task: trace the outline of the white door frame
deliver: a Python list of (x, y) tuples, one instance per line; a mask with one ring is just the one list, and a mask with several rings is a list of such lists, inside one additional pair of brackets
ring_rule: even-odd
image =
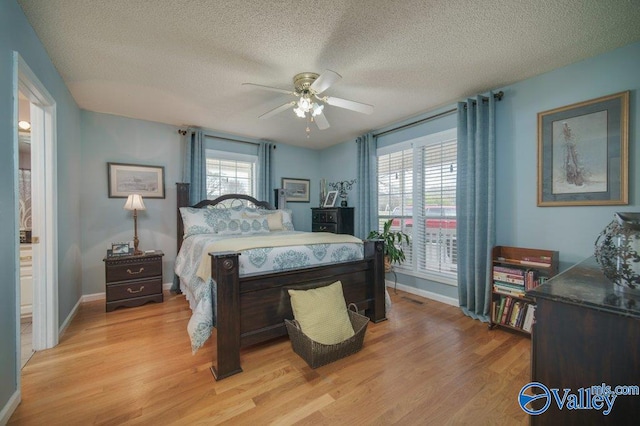
[[(57, 346), (59, 337), (58, 322), (58, 261), (57, 238), (57, 189), (56, 102), (37, 77), (18, 53), (14, 51), (14, 73), (16, 77), (14, 86), (15, 108), (17, 109), (18, 90), (31, 102), (32, 196), (32, 236), (39, 238), (39, 242), (32, 244), (33, 256), (33, 350), (40, 350)], [(20, 326), (19, 289), (17, 295), (17, 320), (18, 336)], [(16, 132), (15, 152), (17, 157), (18, 148)], [(20, 375), (20, 368), (17, 368), (18, 379)], [(16, 193), (17, 191), (17, 170), (16, 172)]]

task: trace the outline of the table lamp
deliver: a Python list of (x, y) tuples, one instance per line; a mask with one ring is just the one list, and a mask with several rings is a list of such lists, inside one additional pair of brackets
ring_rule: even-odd
[(145, 210), (146, 208), (143, 202), (142, 196), (139, 194), (130, 194), (123, 208), (126, 210), (133, 210), (134, 226), (134, 255), (139, 255), (143, 253), (142, 251), (138, 249), (139, 241), (137, 233), (137, 210)]

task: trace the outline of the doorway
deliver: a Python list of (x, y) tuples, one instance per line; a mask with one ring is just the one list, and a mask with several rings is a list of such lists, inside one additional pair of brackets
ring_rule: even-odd
[(19, 91), (18, 102), (18, 195), (19, 237), (20, 293), (19, 291), (20, 307), (20, 354), (21, 368), (23, 368), (34, 353), (33, 348), (32, 318), (33, 310), (33, 257), (31, 241), (32, 227), (31, 148), (31, 124), (30, 113), (31, 103), (21, 91)]
[[(55, 201), (57, 188), (56, 173), (56, 106), (53, 98), (18, 53), (14, 52), (14, 114), (16, 129), (19, 119), (19, 100), (22, 96), (28, 104), (31, 127), (29, 135), (31, 164), (31, 258), (33, 298), (32, 303), (32, 349), (36, 351), (53, 347), (58, 344), (58, 304), (57, 267), (58, 263), (57, 242), (57, 207)], [(20, 289), (16, 293), (17, 320), (16, 341), (20, 343)], [(15, 184), (16, 200), (19, 200), (19, 167), (16, 167)], [(17, 356), (17, 380), (20, 384), (21, 359)], [(16, 130), (15, 151), (19, 153), (19, 132)], [(16, 260), (20, 259), (20, 246), (17, 241), (16, 248), (17, 253)], [(20, 286), (20, 280), (16, 279), (16, 286)], [(16, 205), (16, 213), (20, 210)]]

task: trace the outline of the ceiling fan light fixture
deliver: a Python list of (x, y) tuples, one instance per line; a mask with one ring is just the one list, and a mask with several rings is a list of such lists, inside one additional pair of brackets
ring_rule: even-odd
[(304, 118), (306, 115), (305, 111), (302, 108), (298, 107), (293, 109), (294, 113), (300, 118)]
[(363, 103), (335, 97), (321, 96), (324, 91), (342, 78), (337, 72), (326, 69), (322, 74), (307, 72), (296, 74), (293, 79), (294, 91), (251, 83), (243, 83), (243, 85), (253, 86), (260, 89), (291, 95), (295, 98), (258, 117), (262, 119), (271, 117), (292, 107), (297, 117), (307, 119), (306, 133), (308, 138), (311, 132), (310, 123), (314, 122), (320, 131), (330, 128), (329, 123), (323, 110), (326, 105), (333, 106), (366, 114), (372, 114), (374, 106)]
[(299, 108), (306, 112), (308, 112), (309, 111), (311, 107), (311, 103), (309, 99), (303, 95), (304, 96), (301, 96), (299, 101), (298, 104)]
[(317, 103), (313, 103), (312, 106), (312, 116), (314, 117), (318, 115), (322, 114), (324, 106), (325, 105), (320, 105)]

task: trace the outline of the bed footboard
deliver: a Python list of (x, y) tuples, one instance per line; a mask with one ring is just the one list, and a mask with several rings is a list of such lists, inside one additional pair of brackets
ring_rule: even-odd
[(238, 253), (209, 253), (212, 264), (212, 277), (217, 284), (216, 310), (217, 314), (216, 339), (216, 352), (211, 369), (216, 380), (220, 380), (243, 371), (240, 364), (240, 348), (245, 347), (288, 334), (283, 319), (292, 319), (293, 315), (287, 289), (305, 289), (319, 287), (330, 284), (338, 280), (342, 282), (346, 303), (353, 303), (375, 323), (386, 319), (383, 251), (384, 247), (382, 240), (371, 240), (364, 243), (364, 260), (288, 271), (239, 277)]

